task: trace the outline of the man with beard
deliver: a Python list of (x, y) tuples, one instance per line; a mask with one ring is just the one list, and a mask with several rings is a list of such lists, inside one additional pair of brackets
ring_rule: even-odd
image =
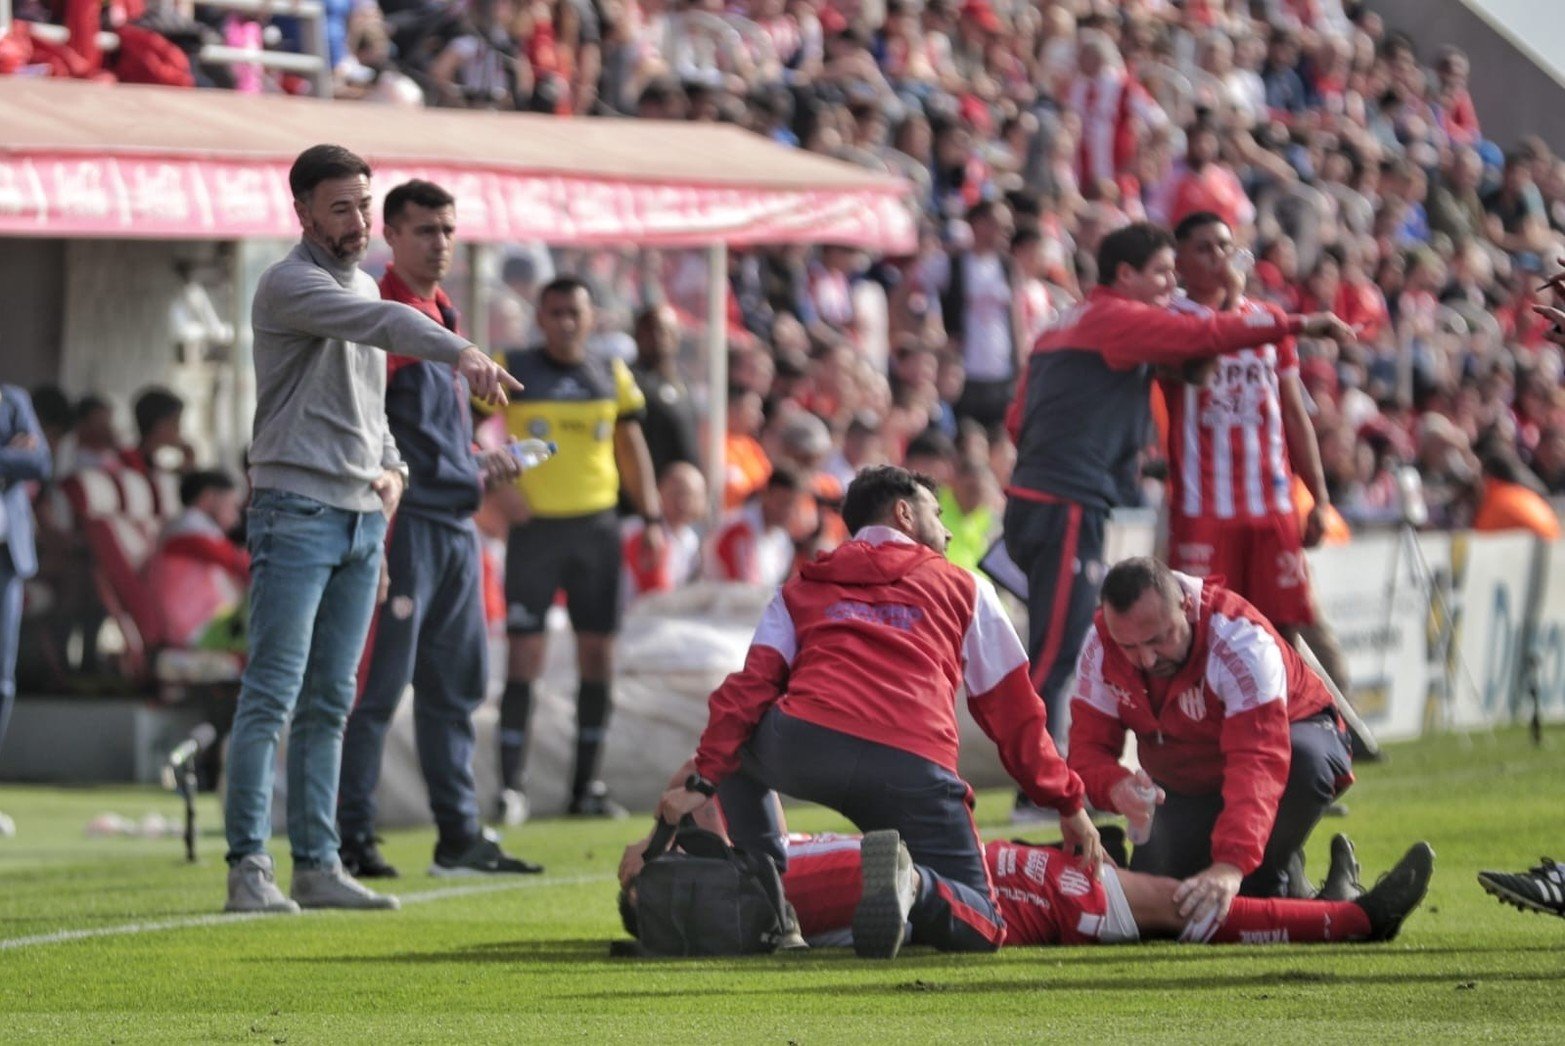
[[(1175, 572), (1149, 556), (1116, 563), (1103, 579), (1100, 608), (1081, 650), (1071, 705), (1068, 764), (1079, 774), (1096, 809), (1123, 813), (1134, 826), (1151, 820), (1150, 837), (1132, 855), (1130, 870), (1182, 880), (1173, 896), (1184, 918), (1224, 920), (1235, 896), (1262, 897), (1297, 896), (1298, 883), (1290, 881), (1289, 867), (1327, 806), (1353, 781), (1346, 732), (1325, 686), (1253, 605), (1217, 584)], [(1142, 770), (1133, 772), (1120, 763), (1127, 731), (1135, 732)]]
[[(408, 472), (388, 427), (385, 408), (387, 362), (384, 351), (450, 364), (479, 398), (499, 405), (522, 386), (467, 340), (403, 303), (382, 301), (375, 281), (357, 267), (369, 244), (372, 198), (368, 163), (339, 145), (317, 145), (299, 154), (289, 173), (290, 187), (303, 235), (299, 244), (260, 278), (252, 308), (257, 400), (252, 448), (248, 539), (252, 562), (250, 649), (233, 727), (225, 815), (229, 863), (227, 911), (297, 912), (300, 907), (396, 908), (396, 900), (365, 889), (341, 869), (335, 814), (344, 723), (355, 696), (355, 674), (376, 600), (386, 526), (405, 489)], [(281, 730), (291, 716), (287, 770), (288, 826), (294, 869), (290, 900), (277, 886), (266, 842), (270, 832), (274, 757)]]

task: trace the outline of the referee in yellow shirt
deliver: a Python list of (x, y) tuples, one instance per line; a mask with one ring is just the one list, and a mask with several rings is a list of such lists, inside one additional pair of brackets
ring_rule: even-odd
[(506, 424), (512, 437), (552, 440), (559, 450), (551, 459), (523, 473), (517, 482), (527, 507), (526, 520), (513, 526), (508, 540), (505, 584), (509, 657), (507, 679), (500, 714), (501, 820), (514, 824), (527, 818), (523, 776), (534, 685), (540, 676), (546, 651), (545, 615), (562, 588), (576, 640), (579, 677), (576, 750), (569, 813), (578, 816), (621, 816), (624, 812), (609, 796), (597, 773), (610, 712), (614, 638), (620, 617), (621, 561), (617, 503), (622, 478), (632, 504), (644, 518), (647, 553), (656, 556), (664, 539), (661, 508), (650, 457), (640, 424), (646, 403), (628, 368), (620, 360), (589, 357), (587, 347), (595, 316), (588, 286), (575, 277), (563, 276), (541, 288), (536, 320), (545, 340), (541, 346), (505, 353), (505, 365), (525, 387), (505, 409)]

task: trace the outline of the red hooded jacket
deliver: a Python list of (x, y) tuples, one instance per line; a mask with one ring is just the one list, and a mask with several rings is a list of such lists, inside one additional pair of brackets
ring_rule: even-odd
[(695, 758), (700, 774), (718, 783), (738, 767), (738, 752), (772, 704), (792, 716), (829, 729), (910, 752), (956, 773), (959, 738), (955, 701), (957, 687), (966, 686), (969, 707), (977, 723), (996, 744), (1004, 766), (1031, 799), (1069, 816), (1083, 807), (1083, 784), (1059, 756), (1047, 732), (1045, 707), (1030, 684), (1025, 651), (990, 585), (928, 548), (887, 527), (870, 526), (843, 545), (803, 566), (796, 578), (785, 584), (763, 614), (742, 670), (729, 676), (709, 698), (709, 720)]
[[(1225, 804), (1213, 830), (1211, 860), (1231, 864), (1247, 875), (1259, 867), (1288, 778), (1291, 759), (1290, 724), (1334, 707), (1325, 685), (1251, 604), (1219, 585), (1175, 573), (1197, 608), (1189, 657), (1172, 679), (1149, 681), (1109, 637), (1100, 609), (1080, 653), (1071, 705), (1069, 764), (1083, 779), (1090, 801), (1102, 809), (1114, 809), (1108, 792), (1131, 772), (1120, 763), (1127, 729), (1136, 733), (1138, 759), (1154, 780), (1171, 791), (1193, 795), (1221, 793)], [(1351, 776), (1337, 784), (1340, 790), (1352, 782)]]

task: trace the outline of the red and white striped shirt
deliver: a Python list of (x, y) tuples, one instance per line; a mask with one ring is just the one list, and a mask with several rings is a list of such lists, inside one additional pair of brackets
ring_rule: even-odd
[[(1292, 338), (1279, 343), (1238, 350), (1216, 357), (1205, 383), (1199, 386), (1175, 382), (1162, 383), (1169, 412), (1170, 510), (1189, 519), (1251, 519), (1292, 512), (1291, 493), (1292, 470), (1288, 455), (1279, 396), (1279, 375), (1298, 373), (1298, 359)], [(1170, 305), (1175, 311), (1192, 315), (1209, 315), (1212, 310), (1182, 296)], [(1242, 298), (1235, 311), (1252, 314), (1265, 311), (1261, 303)]]
[(1157, 103), (1129, 73), (1108, 67), (1092, 79), (1078, 78), (1069, 91), (1068, 107), (1081, 121), (1076, 171), (1079, 183), (1084, 190), (1101, 181), (1113, 181), (1133, 164), (1142, 130), (1161, 128), (1167, 124), (1167, 117)]

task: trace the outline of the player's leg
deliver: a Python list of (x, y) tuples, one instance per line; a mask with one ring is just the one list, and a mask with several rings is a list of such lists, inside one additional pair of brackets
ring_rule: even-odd
[(1278, 805), (1275, 821), (1259, 868), (1244, 880), (1240, 893), (1253, 897), (1279, 897), (1287, 895), (1289, 887), (1288, 861), (1300, 850), (1327, 807), (1336, 797), (1343, 782), (1351, 779), (1351, 761), (1346, 734), (1341, 728), (1334, 713), (1327, 711), (1290, 725), (1292, 753), (1287, 784)]
[(861, 895), (860, 835), (823, 835), (803, 838), (789, 837), (787, 870), (783, 877), (784, 891), (798, 918), (801, 932), (812, 946), (845, 946), (851, 943), (851, 929), (854, 913)]
[(499, 718), (499, 763), (501, 792), (497, 805), (498, 819), (507, 824), (520, 824), (527, 816), (523, 785), (535, 683), (541, 675), (546, 651), (546, 616), (560, 584), (564, 566), (559, 545), (560, 529), (550, 520), (533, 520), (513, 526), (508, 536), (504, 585), (507, 605), (507, 671)]
[(1036, 503), (1013, 498), (1007, 504), (1004, 520), (1004, 536), (1008, 553), (1026, 573), (1028, 584), (1028, 653), (1033, 683), (1045, 700), (1050, 727), (1057, 744), (1064, 740), (1063, 685), (1049, 689), (1050, 682), (1059, 682), (1060, 665), (1067, 676), (1074, 666), (1075, 646), (1070, 642), (1071, 614), (1076, 589), (1080, 586), (1079, 547), (1085, 510), (1072, 503)]
[(609, 797), (599, 773), (612, 707), (613, 654), (621, 607), (622, 569), (617, 518), (611, 510), (580, 521), (574, 553), (564, 579), (568, 610), (576, 637), (578, 668), (577, 723), (576, 751), (571, 786), (570, 813), (584, 816), (624, 816), (624, 810)]
[(484, 698), (488, 674), (488, 640), (480, 594), (481, 566), (475, 532), (471, 529), (432, 525), (427, 561), (439, 574), (429, 593), (414, 672), (414, 722), (417, 751), (438, 833), (436, 863), (463, 855), (480, 837), (479, 809), (473, 773), (474, 727), (472, 717)]
[(1210, 919), (1185, 924), (1172, 901), (1175, 880), (1140, 876), (1132, 872), (1119, 872), (1119, 882), (1144, 936), (1177, 935), (1181, 941), (1216, 943), (1320, 943), (1340, 941), (1380, 941), (1394, 939), (1407, 916), (1421, 903), (1432, 875), (1434, 854), (1427, 844), (1420, 842), (1411, 847), (1399, 862), (1370, 889), (1352, 900), (1332, 900), (1236, 897), (1222, 922)]
[(350, 874), (360, 878), (395, 877), (398, 871), (381, 857), (374, 835), (376, 811), (375, 792), (379, 783), (385, 736), (399, 702), (413, 676), (413, 666), (429, 592), (433, 585), (424, 532), (429, 526), (410, 514), (391, 524), (386, 553), (390, 584), (386, 603), (376, 609), (360, 667), (358, 696), (345, 726), (337, 814), (341, 844), (339, 852), (344, 867)]

